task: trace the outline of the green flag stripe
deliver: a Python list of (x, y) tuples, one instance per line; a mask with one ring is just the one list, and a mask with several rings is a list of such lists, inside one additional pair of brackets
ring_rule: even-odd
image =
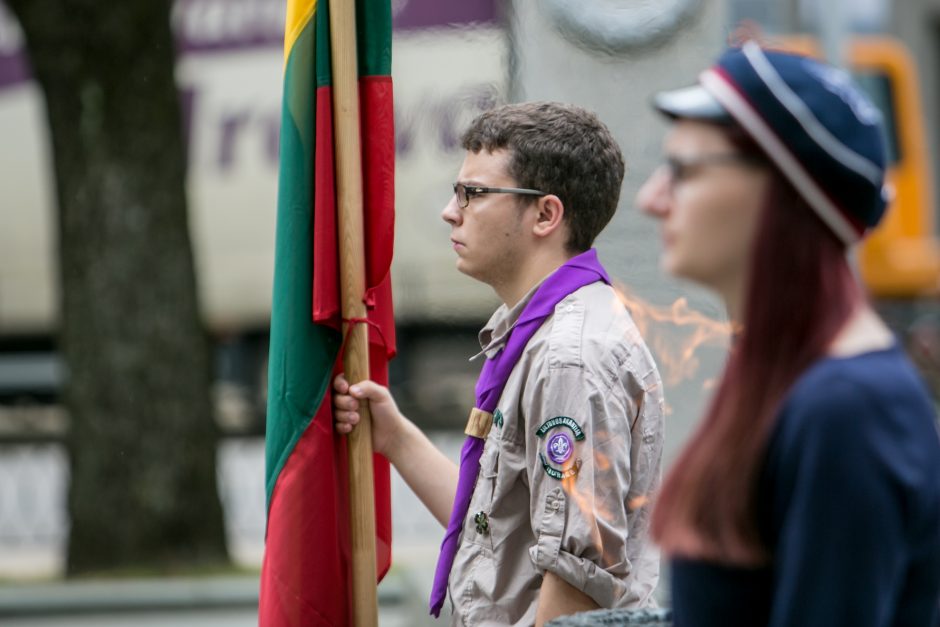
[(391, 75), (392, 46), (390, 24), (392, 20), (391, 11), (391, 1), (357, 0), (357, 34), (359, 45), (358, 69), (360, 76), (384, 76)]
[(311, 21), (303, 30), (293, 46), (285, 68), (280, 157), (278, 210), (276, 235), (275, 273), (272, 307), (266, 447), (266, 489), (268, 506), (280, 471), (323, 401), (340, 346), (340, 335), (335, 330), (312, 323), (312, 273), (313, 159), (315, 140), (315, 117), (314, 64), (310, 50), (316, 45), (314, 25)]
[[(391, 74), (391, 30), (388, 26), (391, 21), (391, 2), (378, 2), (371, 0), (357, 0), (357, 24), (358, 68), (359, 76), (387, 76)], [(317, 62), (316, 74), (318, 88), (332, 84), (329, 30), (329, 15), (326, 1), (318, 2), (316, 20), (317, 48), (316, 52)]]
[(322, 0), (318, 2), (317, 11), (315, 18), (316, 26), (316, 88), (332, 85), (331, 68), (331, 56), (328, 2)]

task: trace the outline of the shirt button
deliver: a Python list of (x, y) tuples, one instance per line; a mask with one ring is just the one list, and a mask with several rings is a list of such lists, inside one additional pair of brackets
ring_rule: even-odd
[(574, 311), (574, 307), (573, 304), (568, 304), (565, 310), (568, 313), (570, 313)]

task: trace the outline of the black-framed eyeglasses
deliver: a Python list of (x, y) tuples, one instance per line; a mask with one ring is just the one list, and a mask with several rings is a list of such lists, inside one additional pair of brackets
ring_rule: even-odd
[(765, 160), (758, 156), (739, 153), (719, 153), (690, 158), (681, 158), (674, 156), (666, 157), (664, 165), (670, 178), (670, 185), (675, 185), (694, 176), (696, 172), (704, 167), (715, 165), (742, 165), (757, 166), (766, 164)]
[(544, 196), (548, 194), (538, 190), (519, 188), (487, 187), (454, 183), (453, 186), (459, 208), (466, 208), (470, 200), (474, 195), (492, 193), (501, 193), (536, 196)]

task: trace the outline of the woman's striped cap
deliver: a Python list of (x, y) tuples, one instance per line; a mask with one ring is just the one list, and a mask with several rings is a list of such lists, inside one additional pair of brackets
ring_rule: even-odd
[(847, 245), (856, 242), (882, 218), (886, 205), (884, 187), (885, 165), (884, 133), (881, 114), (844, 71), (810, 58), (794, 54), (762, 49), (757, 43), (751, 41), (724, 53), (715, 65), (701, 74), (698, 86), (656, 94), (653, 106), (670, 117), (710, 120), (716, 122), (735, 121), (749, 134), (837, 236)]

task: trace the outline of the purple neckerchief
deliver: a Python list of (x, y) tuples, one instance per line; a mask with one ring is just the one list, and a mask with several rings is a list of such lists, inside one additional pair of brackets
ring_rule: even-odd
[[(493, 357), (486, 360), (476, 385), (476, 407), (490, 414), (494, 411), (510, 374), (521, 356), (528, 342), (561, 300), (582, 287), (601, 280), (610, 285), (610, 278), (598, 260), (596, 251), (591, 249), (570, 259), (547, 278), (537, 289), (510, 330), (504, 347)], [(438, 618), (444, 602), (450, 573), (457, 550), (459, 537), (468, 509), (480, 468), (479, 462), (484, 446), (484, 439), (469, 435), (462, 447), (457, 489), (451, 514), (437, 563), (430, 602), (431, 614)]]

